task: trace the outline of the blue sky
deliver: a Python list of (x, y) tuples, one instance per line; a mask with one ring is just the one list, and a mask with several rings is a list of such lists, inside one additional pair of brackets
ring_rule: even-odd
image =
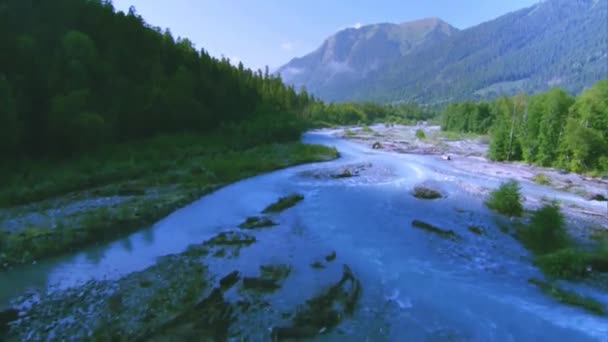
[(199, 48), (204, 48), (215, 56), (224, 56), (241, 61), (248, 67), (256, 69), (267, 65), (274, 69), (284, 64), (294, 57), (302, 56), (316, 49), (327, 37), (343, 28), (382, 22), (398, 23), (426, 17), (438, 17), (458, 28), (467, 28), (509, 12), (538, 3), (540, 0), (256, 0), (112, 0), (116, 9), (126, 11), (132, 4), (145, 20), (152, 25), (170, 29), (174, 36), (188, 37)]

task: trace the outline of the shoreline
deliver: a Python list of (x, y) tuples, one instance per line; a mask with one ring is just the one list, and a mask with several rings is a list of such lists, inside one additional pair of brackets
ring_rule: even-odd
[[(402, 154), (408, 154), (435, 157), (439, 160), (443, 160), (450, 169), (462, 173), (476, 177), (500, 178), (504, 180), (515, 179), (520, 183), (537, 188), (545, 186), (564, 193), (570, 199), (560, 201), (562, 210), (573, 233), (579, 238), (585, 238), (598, 231), (608, 231), (608, 202), (590, 199), (594, 196), (608, 198), (608, 180), (599, 179), (555, 169), (530, 165), (520, 162), (500, 162), (492, 161), (485, 157), (489, 141), (483, 136), (462, 135), (453, 137), (440, 131), (439, 126), (404, 126), (400, 125), (390, 126), (377, 124), (368, 128), (351, 127), (332, 130), (333, 135), (372, 148), (376, 145), (376, 150)], [(535, 209), (552, 200), (541, 195), (524, 190), (522, 193), (527, 209)], [(467, 192), (480, 195), (487, 195), (492, 189), (476, 185), (471, 185), (455, 178), (453, 182)], [(415, 133), (419, 128), (427, 134), (425, 139), (416, 138)], [(540, 184), (534, 180), (539, 174), (547, 184)], [(436, 172), (446, 174), (445, 170), (435, 169)], [(444, 160), (448, 155), (451, 160)]]

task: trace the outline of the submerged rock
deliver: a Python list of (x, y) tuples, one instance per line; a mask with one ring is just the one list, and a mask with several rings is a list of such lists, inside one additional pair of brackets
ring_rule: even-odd
[(275, 213), (283, 211), (296, 205), (296, 204), (304, 199), (304, 196), (300, 194), (293, 194), (288, 196), (279, 198), (276, 202), (270, 205), (261, 212), (264, 213)]
[(269, 292), (277, 290), (280, 287), (276, 280), (272, 279), (268, 279), (259, 277), (243, 277), (243, 289), (254, 290), (264, 292)]
[(231, 246), (235, 245), (240, 246), (248, 246), (256, 242), (256, 237), (240, 232), (230, 231), (228, 232), (222, 232), (217, 235), (204, 243), (204, 245), (209, 246)]
[(246, 229), (252, 229), (267, 228), (272, 227), (277, 225), (278, 224), (274, 222), (268, 217), (264, 217), (266, 216), (260, 217), (255, 216), (251, 217), (248, 217), (244, 222), (239, 225), (239, 228)]
[(441, 193), (439, 191), (425, 187), (421, 186), (418, 186), (414, 188), (413, 192), (413, 196), (420, 199), (437, 199), (443, 197)]
[(341, 279), (327, 290), (317, 296), (310, 299), (301, 307), (297, 311), (290, 325), (272, 328), (272, 340), (298, 339), (313, 338), (319, 334), (338, 325), (343, 318), (352, 314), (360, 296), (361, 286), (359, 281), (348, 266), (344, 265), (343, 275)]
[(284, 264), (273, 264), (269, 265), (264, 265), (260, 266), (260, 277), (247, 277), (243, 278), (243, 289), (254, 290), (264, 292), (271, 292), (279, 289), (281, 285), (280, 282), (286, 278), (291, 271), (291, 266)]
[(208, 297), (203, 300), (157, 329), (139, 339), (143, 341), (160, 341), (181, 340), (204, 341), (224, 341), (228, 339), (228, 334), (230, 326), (235, 320), (233, 307), (224, 299), (222, 290), (215, 288)]
[(291, 271), (291, 267), (286, 264), (272, 264), (268, 265), (264, 265), (260, 266), (260, 273), (263, 278), (270, 279), (277, 281), (283, 280), (288, 276)]
[(470, 225), (468, 228), (469, 231), (477, 235), (484, 235), (485, 233), (484, 229), (480, 227), (474, 225)]
[(240, 274), (239, 272), (235, 270), (226, 276), (221, 279), (219, 283), (222, 289), (226, 289), (230, 288), (236, 284), (239, 280), (240, 278)]
[(601, 201), (608, 201), (608, 198), (602, 194), (596, 193), (598, 194), (591, 194), (588, 196), (588, 200)]
[(418, 220), (414, 220), (413, 219), (412, 224), (413, 227), (428, 231), (447, 239), (456, 240), (458, 239), (458, 235), (453, 231), (451, 230), (447, 230), (440, 228), (428, 223)]
[(321, 263), (323, 262), (317, 261), (313, 261), (315, 262), (311, 263), (311, 267), (317, 269), (322, 269), (326, 267)]
[(333, 250), (330, 254), (325, 257), (325, 259), (327, 262), (331, 262), (335, 260), (337, 256), (336, 252), (334, 251)]
[(380, 142), (376, 142), (372, 145), (372, 149), (382, 149), (382, 144)]
[(301, 172), (300, 175), (307, 177), (311, 177), (317, 179), (338, 179), (355, 177), (359, 176), (361, 172), (365, 171), (372, 167), (372, 163), (361, 163), (359, 164), (355, 164), (347, 165), (337, 168), (333, 168), (323, 169), (308, 171)]

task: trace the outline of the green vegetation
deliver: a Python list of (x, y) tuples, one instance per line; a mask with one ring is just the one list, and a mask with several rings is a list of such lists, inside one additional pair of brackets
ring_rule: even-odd
[(361, 128), (362, 132), (369, 133), (374, 133), (374, 130), (369, 127), (368, 125), (363, 125), (362, 130)]
[(283, 211), (296, 205), (296, 204), (304, 199), (304, 196), (300, 194), (292, 194), (285, 197), (281, 197), (278, 201), (270, 205), (261, 212), (265, 213), (274, 213)]
[[(338, 155), (334, 149), (295, 143), (307, 125), (302, 112), (316, 100), (304, 90), (297, 92), (271, 73), (246, 69), (240, 63), (236, 68), (225, 58), (218, 60), (203, 50), (197, 50), (188, 39), (174, 39), (171, 33), (149, 25), (132, 8), (126, 13), (116, 11), (110, 1), (59, 0), (52, 1), (7, 0), (0, 8), (0, 35), (6, 52), (0, 58), (0, 132), (4, 140), (0, 149), (4, 161), (0, 166), (0, 208), (40, 202), (32, 208), (54, 207), (59, 197), (64, 203), (93, 197), (114, 196), (130, 196), (121, 203), (99, 209), (91, 209), (56, 223), (57, 227), (26, 227), (1, 239), (0, 267), (23, 263), (122, 235), (147, 225), (214, 189), (242, 178), (300, 163), (330, 159)], [(43, 50), (48, 58), (38, 58)]]
[[(441, 118), (442, 129), (447, 131), (481, 133), (490, 133), (491, 137), (489, 155), (490, 159), (511, 161), (522, 160), (532, 164), (563, 168), (578, 172), (587, 172), (597, 175), (608, 172), (608, 79), (604, 79), (574, 98), (562, 89), (552, 88), (546, 92), (534, 95), (520, 95), (513, 97), (502, 97), (490, 102), (475, 103), (471, 102), (455, 103), (447, 107)], [(548, 179), (538, 178), (539, 182), (545, 183)]]
[(590, 267), (589, 258), (591, 253), (573, 248), (565, 248), (554, 252), (537, 256), (533, 259), (543, 272), (551, 277), (567, 279), (576, 279), (583, 278), (589, 274), (588, 267)]
[(414, 220), (413, 219), (412, 224), (413, 227), (428, 231), (438, 235), (443, 238), (454, 240), (458, 239), (458, 235), (452, 230), (446, 230), (435, 226), (426, 222), (418, 220)]
[(248, 217), (244, 222), (239, 225), (240, 228), (245, 229), (250, 229), (267, 228), (272, 227), (278, 225), (268, 217), (260, 217), (254, 216), (252, 217)]
[(415, 133), (416, 138), (420, 139), (424, 139), (426, 138), (426, 134), (425, 134), (424, 130), (420, 129), (417, 129)]
[(531, 179), (535, 182), (542, 185), (547, 185), (547, 186), (551, 185), (551, 179), (546, 174), (542, 173), (538, 173)]
[(413, 196), (420, 199), (437, 199), (442, 197), (442, 195), (440, 192), (433, 189), (428, 188), (426, 187), (419, 186), (415, 187), (413, 192)]
[[(174, 39), (170, 31), (151, 26), (131, 8), (128, 13), (116, 12), (111, 2), (75, 0), (39, 1), (7, 0), (0, 9), (0, 38), (4, 44), (0, 62), (3, 66), (0, 76), (0, 124), (3, 141), (1, 148), (4, 160), (42, 157), (64, 158), (86, 153), (113, 142), (133, 141), (162, 134), (187, 132), (208, 133), (220, 127), (233, 127), (231, 137), (243, 133), (249, 137), (246, 144), (297, 139), (304, 125), (301, 114), (304, 108), (315, 100), (304, 91), (298, 92), (282, 83), (280, 78), (266, 72), (245, 69), (241, 63), (235, 68), (228, 59), (215, 59), (203, 50), (197, 50), (187, 38)], [(45, 51), (46, 58), (39, 58), (41, 51)], [(10, 168), (10, 162), (2, 165)]]
[(498, 189), (491, 192), (485, 203), (488, 207), (502, 214), (512, 216), (522, 216), (523, 210), (522, 201), (520, 191), (520, 187), (517, 181), (511, 180), (501, 184), (501, 185)]
[(554, 252), (560, 249), (567, 247), (569, 243), (564, 223), (564, 218), (557, 203), (553, 203), (544, 206), (535, 211), (532, 215), (529, 225), (518, 230), (518, 237), (529, 249), (538, 254), (542, 254)]
[(529, 225), (518, 228), (517, 235), (518, 239), (535, 254), (534, 261), (546, 275), (554, 278), (573, 279), (583, 278), (594, 272), (608, 272), (608, 244), (600, 242), (596, 249), (584, 249), (575, 246), (568, 237), (564, 224), (564, 219), (557, 202), (541, 207), (533, 213)]
[(602, 303), (592, 298), (582, 296), (574, 292), (563, 289), (557, 286), (541, 280), (533, 278), (528, 280), (530, 283), (535, 285), (545, 293), (554, 298), (560, 302), (568, 305), (581, 307), (597, 315), (606, 315), (606, 309)]
[(436, 111), (430, 108), (417, 105), (412, 103), (408, 104), (387, 105), (372, 103), (353, 103), (355, 102), (325, 104), (319, 101), (308, 104), (304, 112), (304, 118), (315, 127), (323, 127), (329, 125), (355, 125), (364, 124), (363, 128), (363, 132), (370, 133), (374, 132), (367, 125), (380, 122), (387, 123), (414, 124), (419, 121), (425, 121), (437, 116)]
[[(114, 146), (96, 156), (91, 156), (59, 164), (38, 162), (27, 178), (17, 175), (12, 176), (10, 183), (0, 191), (2, 203), (24, 203), (34, 199), (41, 200), (51, 196), (62, 196), (78, 190), (85, 196), (117, 195), (128, 190), (139, 195), (117, 205), (89, 210), (73, 220), (59, 223), (57, 227), (32, 227), (10, 234), (0, 234), (0, 268), (33, 261), (48, 256), (62, 253), (89, 244), (112, 239), (148, 225), (220, 186), (261, 173), (292, 165), (335, 158), (337, 154), (334, 148), (296, 143), (265, 145), (249, 148), (230, 147), (214, 136), (201, 137), (187, 135), (155, 138), (138, 144)], [(156, 190), (151, 194), (134, 192), (132, 188)]]

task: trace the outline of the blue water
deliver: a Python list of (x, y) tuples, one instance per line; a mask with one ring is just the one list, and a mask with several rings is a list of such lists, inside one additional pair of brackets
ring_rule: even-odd
[[(260, 263), (289, 261), (294, 267), (283, 288), (273, 299), (273, 305), (291, 307), (314, 293), (323, 276), (311, 274), (309, 263), (335, 249), (338, 256), (334, 269), (348, 263), (362, 282), (363, 292), (358, 310), (334, 332), (320, 336), (318, 340), (402, 341), (608, 341), (608, 320), (556, 302), (526, 282), (528, 278), (541, 276), (538, 270), (531, 265), (528, 252), (513, 239), (499, 230), (496, 222), (505, 220), (484, 208), (481, 196), (463, 192), (454, 179), (490, 187), (497, 186), (501, 180), (495, 176), (474, 177), (451, 170), (449, 164), (431, 156), (400, 155), (378, 151), (335, 138), (326, 133), (308, 133), (303, 140), (337, 146), (342, 158), (332, 162), (299, 166), (248, 179), (223, 188), (170, 215), (153, 226), (121, 240), (74, 254), (0, 274), (0, 303), (4, 303), (27, 289), (58, 289), (76, 285), (91, 279), (114, 278), (152, 265), (158, 256), (181, 252), (190, 244), (203, 241), (220, 231), (232, 228), (246, 217), (256, 214), (279, 196), (295, 192), (305, 194), (305, 200), (279, 216), (281, 226), (259, 233), (257, 244), (241, 250), (241, 258), (211, 267), (254, 271)], [(372, 163), (373, 167), (358, 177), (338, 180), (316, 179), (302, 175), (303, 171), (346, 165), (359, 162)], [(443, 191), (448, 197), (435, 201), (419, 201), (408, 192), (420, 182), (429, 183)], [(411, 226), (412, 219), (419, 219), (456, 232), (460, 237), (459, 241), (446, 240)], [(466, 228), (472, 224), (483, 227), (486, 233), (483, 237), (473, 234)], [(552, 191), (527, 184), (523, 191)], [(550, 192), (549, 197), (562, 198), (571, 195), (558, 192)]]

